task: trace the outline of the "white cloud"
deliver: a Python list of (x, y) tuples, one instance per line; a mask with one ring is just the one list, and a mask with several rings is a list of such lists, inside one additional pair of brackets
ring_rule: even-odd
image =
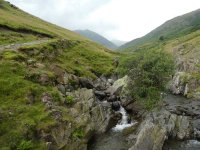
[(49, 21), (72, 30), (77, 29), (89, 29), (99, 33), (105, 36), (110, 39), (131, 40), (138, 37), (142, 36), (166, 21), (172, 18), (194, 10), (200, 7), (200, 0), (44, 0), (8, 0), (11, 2), (17, 5), (17, 6), (30, 13)]

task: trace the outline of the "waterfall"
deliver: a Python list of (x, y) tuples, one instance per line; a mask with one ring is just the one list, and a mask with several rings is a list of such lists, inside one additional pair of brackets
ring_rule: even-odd
[(133, 125), (134, 123), (133, 122), (129, 123), (128, 122), (128, 116), (126, 110), (121, 106), (120, 105), (120, 110), (119, 111), (122, 115), (122, 119), (121, 120), (112, 130), (116, 132), (118, 131), (122, 131), (124, 129)]

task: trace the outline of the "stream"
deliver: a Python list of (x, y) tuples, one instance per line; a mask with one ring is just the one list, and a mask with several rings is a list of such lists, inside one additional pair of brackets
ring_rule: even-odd
[(113, 128), (107, 133), (100, 135), (99, 135), (93, 140), (91, 146), (90, 144), (89, 150), (127, 150), (130, 146), (127, 141), (123, 134), (122, 130), (133, 125), (134, 123), (135, 122), (130, 122), (129, 124), (128, 117), (128, 116), (124, 108), (121, 106), (119, 111), (122, 115), (122, 118), (120, 122)]
[[(123, 129), (127, 128), (131, 126), (137, 122), (130, 122), (128, 118), (129, 118), (127, 113), (125, 109), (121, 106), (119, 111), (122, 115), (122, 118), (120, 122), (108, 132), (104, 134), (100, 135), (97, 135), (92, 141), (88, 149), (91, 150), (128, 150), (132, 145), (128, 142), (127, 138), (123, 133)], [(170, 139), (165, 142), (163, 146), (163, 150), (200, 150), (200, 141), (193, 139), (188, 140), (180, 141), (174, 139)], [(196, 106), (200, 103), (199, 101), (189, 101), (185, 98), (181, 97), (182, 96), (167, 95), (164, 101), (169, 103), (168, 107), (170, 108), (168, 109), (176, 108), (174, 107), (179, 106), (188, 107), (188, 111), (189, 110)], [(194, 109), (191, 111), (195, 112), (199, 111), (199, 109)]]
[(166, 141), (163, 147), (163, 150), (200, 150), (200, 142), (196, 140), (190, 140), (182, 141), (178, 141), (173, 139), (173, 140)]

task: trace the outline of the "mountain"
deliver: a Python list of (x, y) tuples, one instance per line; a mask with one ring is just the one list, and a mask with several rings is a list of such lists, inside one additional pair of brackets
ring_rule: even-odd
[(110, 49), (115, 49), (118, 47), (110, 41), (104, 37), (100, 35), (99, 34), (89, 30), (75, 30), (75, 32), (90, 39), (91, 40), (105, 46), (106, 47)]
[(168, 40), (177, 38), (185, 35), (195, 31), (199, 29), (200, 27), (200, 9), (197, 10), (181, 16), (176, 17), (166, 22), (143, 37), (133, 40), (119, 47), (119, 50), (133, 50), (133, 49), (142, 45), (146, 43), (156, 42), (160, 40)]
[[(200, 8), (198, 10), (191, 12), (168, 21), (162, 25), (152, 31), (143, 37), (137, 39), (127, 43), (127, 44), (121, 46), (119, 49), (127, 55), (127, 58), (122, 61), (127, 60), (132, 61), (137, 58), (137, 53), (141, 54), (141, 61), (146, 61), (145, 58), (151, 52), (156, 55), (160, 52), (166, 52), (170, 54), (174, 60), (174, 65), (175, 71), (169, 88), (173, 94), (179, 94), (184, 96), (190, 98), (200, 99), (200, 55)], [(154, 67), (155, 63), (160, 59), (155, 60), (155, 62), (147, 64), (145, 69), (149, 70), (150, 68), (159, 69), (157, 68), (164, 69), (161, 67)], [(126, 64), (130, 67), (130, 62)], [(162, 66), (162, 63), (158, 64)]]
[(113, 60), (118, 54), (98, 44), (87, 39), (79, 34), (42, 20), (23, 11), (6, 1), (0, 0), (0, 149), (16, 149), (20, 150), (41, 149), (82, 149), (86, 145), (84, 141), (90, 137), (99, 127), (96, 123), (102, 123), (106, 120), (102, 115), (103, 113), (99, 110), (103, 110), (94, 99), (93, 90), (88, 88), (93, 87), (93, 81), (102, 75), (109, 76), (116, 66), (113, 64)]
[(110, 41), (113, 43), (118, 47), (126, 43), (127, 43), (127, 41), (115, 40)]

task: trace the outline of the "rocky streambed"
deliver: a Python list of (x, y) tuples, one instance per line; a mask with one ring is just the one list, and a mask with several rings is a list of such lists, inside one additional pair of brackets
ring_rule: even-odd
[[(120, 103), (125, 104), (129, 104), (124, 107), (120, 106), (120, 110), (115, 111), (122, 114), (122, 118), (115, 127), (112, 128), (107, 132), (103, 134), (94, 136), (94, 137), (88, 149), (91, 150), (163, 150), (195, 150), (200, 149), (200, 145), (199, 141), (200, 135), (200, 101), (193, 99), (187, 99), (181, 96), (168, 94), (164, 97), (162, 106), (156, 109), (151, 112), (145, 112), (142, 110), (137, 110), (137, 119), (140, 113), (138, 121), (129, 121), (127, 115), (125, 108), (130, 112), (131, 108), (133, 110), (130, 115), (135, 116), (135, 107), (125, 95), (124, 97), (124, 88), (125, 84), (123, 84), (123, 87), (118, 91)], [(121, 79), (121, 81), (117, 81), (118, 83), (122, 83), (122, 81), (127, 81), (127, 79)], [(125, 121), (123, 120), (123, 116), (126, 116)], [(130, 107), (133, 106), (133, 108)]]
[[(133, 100), (129, 96), (126, 88), (130, 78), (126, 77), (119, 79), (108, 79), (103, 77), (92, 82), (84, 78), (77, 79), (79, 78), (72, 76), (74, 77), (65, 77), (65, 79), (73, 78), (73, 85), (77, 85), (72, 87), (70, 91), (67, 91), (71, 85), (66, 87), (64, 83), (58, 85), (58, 89), (63, 93), (65, 97), (72, 97), (75, 99), (69, 108), (69, 113), (74, 120), (74, 124), (78, 125), (75, 130), (73, 126), (69, 124), (70, 129), (63, 126), (59, 128), (56, 128), (54, 137), (57, 145), (63, 144), (64, 149), (71, 150), (151, 150), (174, 150), (178, 147), (182, 149), (200, 149), (198, 140), (200, 139), (200, 101), (194, 99), (192, 100), (179, 96), (171, 95), (169, 94), (164, 97), (162, 105), (151, 112), (148, 112), (143, 109)], [(74, 136), (74, 140), (70, 140), (70, 133)], [(66, 145), (66, 140), (68, 140)]]

